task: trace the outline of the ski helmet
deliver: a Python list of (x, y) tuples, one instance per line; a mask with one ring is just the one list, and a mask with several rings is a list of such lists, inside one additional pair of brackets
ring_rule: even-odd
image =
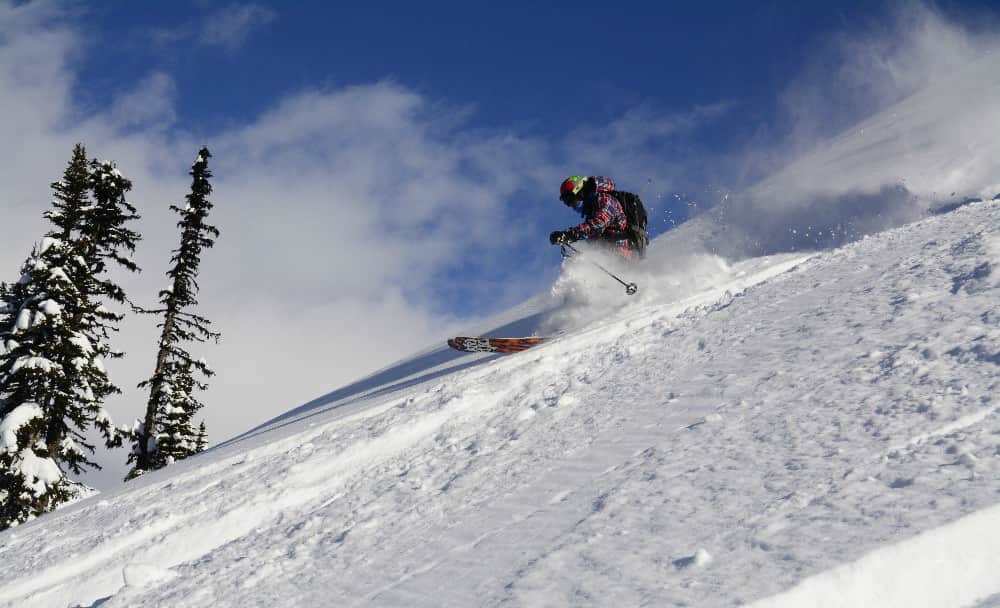
[(576, 175), (570, 177), (563, 181), (560, 187), (560, 200), (568, 206), (576, 206), (579, 201), (579, 194), (585, 185), (586, 177)]

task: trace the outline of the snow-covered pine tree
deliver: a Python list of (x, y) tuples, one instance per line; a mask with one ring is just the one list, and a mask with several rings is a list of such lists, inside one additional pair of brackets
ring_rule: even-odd
[(203, 450), (207, 443), (204, 423), (196, 430), (193, 426), (193, 415), (204, 406), (195, 396), (195, 391), (207, 389), (207, 384), (197, 379), (195, 371), (207, 378), (215, 374), (203, 359), (195, 360), (184, 347), (184, 343), (218, 340), (220, 335), (209, 329), (210, 321), (190, 311), (197, 304), (196, 295), (199, 289), (197, 279), (202, 249), (212, 247), (220, 232), (205, 221), (213, 206), (208, 197), (212, 191), (208, 161), (211, 156), (207, 148), (203, 147), (191, 169), (192, 184), (185, 208), (170, 206), (182, 217), (177, 226), (181, 229), (180, 247), (172, 252), (172, 268), (166, 273), (173, 283), (159, 294), (161, 307), (144, 313), (162, 315), (161, 336), (153, 375), (138, 386), (150, 390), (145, 417), (138, 425), (128, 463), (135, 463), (127, 478), (131, 479), (147, 471), (158, 469)]
[(14, 304), (10, 286), (3, 282), (0, 282), (0, 338), (8, 332), (13, 322), (13, 313), (12, 309)]
[(135, 210), (124, 198), (132, 184), (109, 163), (87, 163), (84, 147), (78, 144), (61, 181), (51, 184), (55, 194), (53, 209), (45, 214), (54, 225), (23, 266), (21, 280), (2, 289), (5, 313), (0, 313), (0, 520), (0, 528), (9, 527), (50, 510), (87, 492), (86, 488), (67, 479), (68, 471), (79, 474), (89, 467), (99, 467), (88, 457), (95, 450), (85, 436), (91, 428), (99, 430), (108, 446), (120, 445), (121, 439), (102, 405), (104, 398), (120, 390), (110, 382), (101, 358), (115, 355), (106, 342), (121, 317), (104, 308), (103, 299), (125, 301), (124, 291), (103, 275), (109, 259), (130, 270), (138, 269), (120, 250), (132, 251), (140, 235), (124, 227), (124, 223), (137, 218)]
[(129, 222), (139, 219), (135, 207), (126, 200), (126, 193), (131, 190), (131, 182), (121, 174), (113, 162), (92, 160), (90, 164), (89, 177), (89, 187), (95, 203), (82, 215), (80, 227), (81, 249), (92, 268), (91, 276), (97, 278), (97, 293), (120, 304), (126, 301), (125, 293), (120, 286), (103, 276), (110, 262), (135, 273), (139, 269), (131, 257), (141, 236), (125, 226)]
[(196, 452), (204, 451), (207, 446), (207, 437), (206, 426), (203, 420), (199, 426), (199, 430), (198, 434), (196, 438)]
[[(67, 322), (61, 302), (75, 297), (76, 292), (63, 265), (68, 248), (65, 243), (47, 238), (41, 245), (36, 247), (22, 268), (22, 280), (14, 285), (11, 294), (16, 307), (15, 321), (3, 338), (3, 346), (0, 350), (0, 471), (0, 528), (5, 528), (27, 520), (73, 498), (74, 492), (57, 463), (59, 446), (48, 445), (50, 420), (67, 409), (67, 403), (78, 395), (68, 380), (84, 370), (61, 364), (76, 359), (86, 362), (85, 344)], [(69, 440), (64, 447), (80, 456), (79, 448)]]

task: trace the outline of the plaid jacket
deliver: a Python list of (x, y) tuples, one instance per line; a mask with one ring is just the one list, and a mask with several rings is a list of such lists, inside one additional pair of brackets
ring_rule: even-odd
[(634, 253), (631, 242), (626, 238), (627, 222), (621, 203), (609, 193), (615, 190), (614, 181), (608, 177), (592, 176), (588, 178), (595, 187), (585, 186), (584, 190), (586, 194), (579, 209), (584, 218), (583, 222), (572, 229), (583, 239), (594, 239), (603, 240), (618, 250), (623, 256), (630, 258)]

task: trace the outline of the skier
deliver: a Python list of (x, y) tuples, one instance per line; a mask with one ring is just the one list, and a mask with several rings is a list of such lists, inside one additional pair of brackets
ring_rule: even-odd
[(550, 244), (561, 245), (584, 239), (602, 243), (606, 246), (614, 249), (625, 258), (631, 260), (637, 256), (637, 252), (627, 233), (627, 219), (621, 202), (612, 194), (615, 190), (614, 182), (609, 178), (601, 176), (571, 176), (562, 182), (560, 189), (560, 200), (566, 205), (580, 212), (584, 221), (578, 225), (562, 231), (555, 231), (550, 234)]

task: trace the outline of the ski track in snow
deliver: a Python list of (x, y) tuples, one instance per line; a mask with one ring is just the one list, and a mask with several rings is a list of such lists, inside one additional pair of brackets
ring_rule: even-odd
[(273, 606), (733, 606), (756, 601), (761, 608), (796, 606), (990, 606), (1000, 592), (998, 551), (1000, 456), (1000, 272), (1000, 202), (969, 206), (820, 255), (749, 261), (721, 274), (725, 281), (674, 302), (657, 293), (644, 295), (608, 319), (518, 355), (492, 359), (389, 391), (350, 396), (350, 408), (330, 403), (102, 495), (0, 534), (0, 605), (14, 607)]

